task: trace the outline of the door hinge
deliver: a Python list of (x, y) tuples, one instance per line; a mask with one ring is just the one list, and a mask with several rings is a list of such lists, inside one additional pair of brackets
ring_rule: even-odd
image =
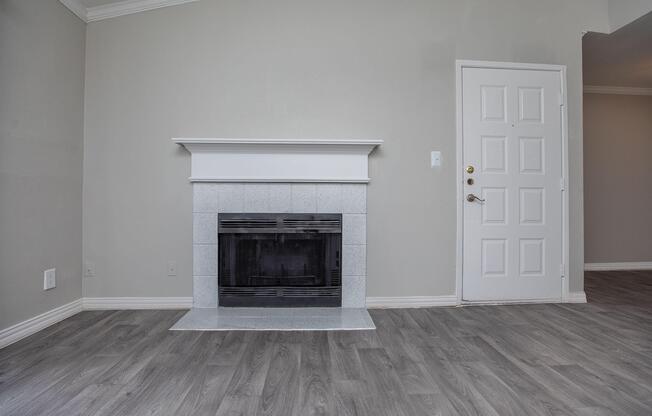
[(559, 106), (562, 107), (564, 104), (563, 96), (562, 92), (559, 92), (558, 95)]
[(562, 278), (565, 277), (565, 264), (561, 263), (563, 264), (560, 264), (560, 274)]
[(560, 189), (561, 191), (565, 191), (565, 182), (564, 178), (560, 178)]

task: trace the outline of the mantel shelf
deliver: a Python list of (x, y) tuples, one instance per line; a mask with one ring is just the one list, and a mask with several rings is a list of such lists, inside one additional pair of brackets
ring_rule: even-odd
[(368, 172), (368, 155), (384, 141), (376, 139), (282, 139), (234, 138), (173, 138), (173, 142), (183, 146), (191, 153), (191, 182), (302, 182), (365, 183), (369, 181)]
[(221, 145), (226, 144), (251, 145), (316, 145), (339, 146), (370, 146), (372, 150), (377, 146), (382, 144), (384, 140), (374, 139), (269, 139), (247, 138), (174, 138), (173, 141), (178, 144), (185, 145), (190, 144)]

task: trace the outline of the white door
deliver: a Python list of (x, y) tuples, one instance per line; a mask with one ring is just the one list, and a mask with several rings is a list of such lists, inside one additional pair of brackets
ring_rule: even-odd
[(462, 299), (468, 301), (492, 301), (561, 300), (563, 267), (562, 224), (563, 182), (561, 104), (561, 74), (557, 71), (510, 69), (462, 68), (462, 81), (463, 173), (463, 284)]

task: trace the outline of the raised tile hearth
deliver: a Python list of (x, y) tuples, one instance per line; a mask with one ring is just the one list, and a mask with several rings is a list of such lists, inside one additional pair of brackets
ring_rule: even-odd
[(375, 326), (367, 310), (363, 308), (221, 308), (194, 308), (180, 319), (171, 329), (176, 330), (217, 331), (248, 330), (281, 330), (285, 331), (340, 330), (374, 330)]

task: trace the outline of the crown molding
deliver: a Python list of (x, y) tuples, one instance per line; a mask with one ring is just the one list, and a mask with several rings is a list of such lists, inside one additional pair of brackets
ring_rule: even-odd
[(88, 8), (87, 11), (87, 21), (91, 22), (131, 14), (160, 8), (193, 2), (199, 0), (126, 0), (121, 2)]
[(601, 94), (629, 95), (652, 95), (652, 88), (632, 87), (605, 86), (596, 86), (584, 85), (584, 93)]
[(87, 9), (81, 2), (81, 0), (58, 0), (74, 14), (82, 20), (82, 21), (87, 22)]
[(165, 7), (179, 5), (197, 1), (199, 0), (124, 0), (120, 2), (91, 7), (85, 7), (81, 0), (58, 0), (82, 20), (87, 23), (111, 18)]

